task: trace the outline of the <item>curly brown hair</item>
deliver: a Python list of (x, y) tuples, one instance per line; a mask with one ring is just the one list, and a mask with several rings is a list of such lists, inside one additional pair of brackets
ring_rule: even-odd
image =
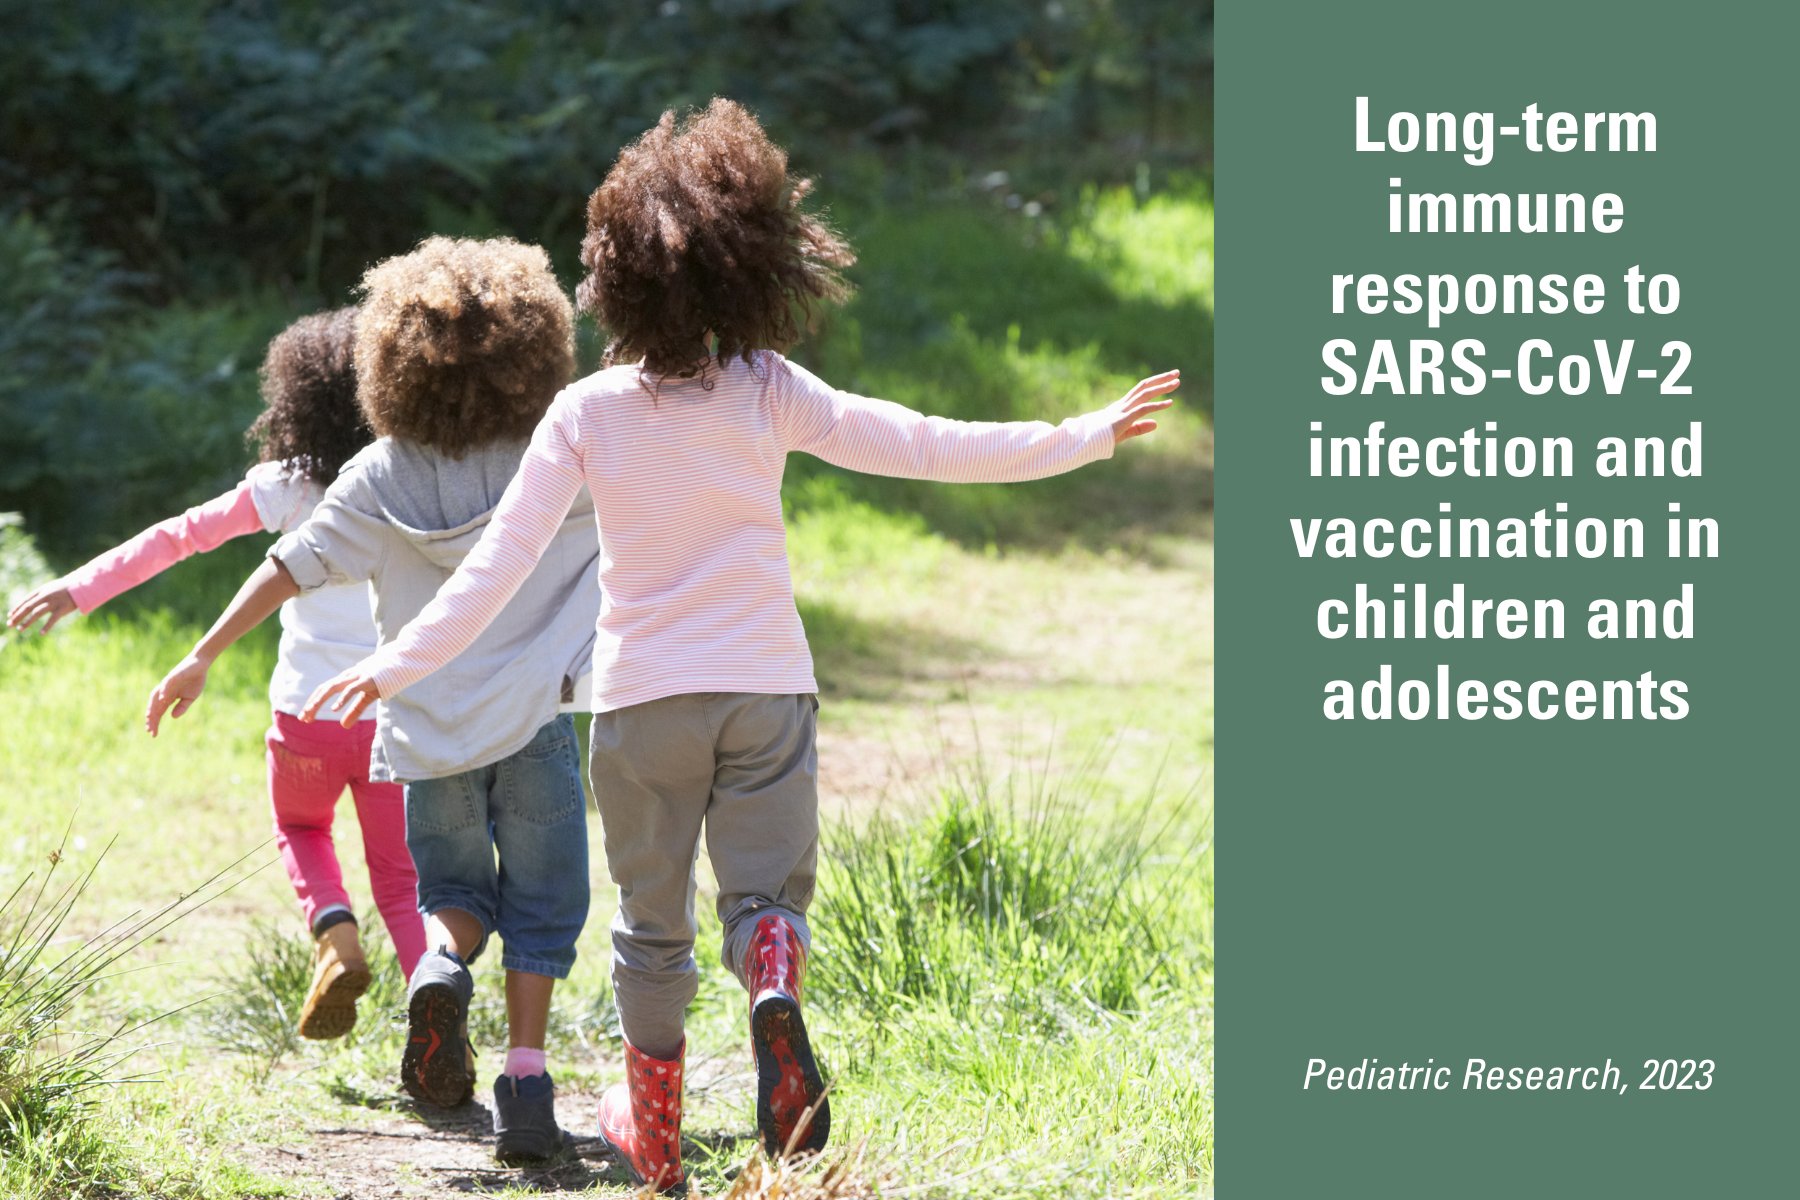
[(377, 263), (362, 279), (364, 298), (356, 323), (356, 358), (361, 406), (376, 434), (420, 442), (454, 458), (492, 441), (527, 437), (574, 370), (573, 315), (569, 299), (560, 288), (543, 249), (505, 238), (478, 240), (431, 237), (410, 253)]
[(372, 440), (372, 433), (357, 402), (357, 381), (353, 355), (356, 309), (349, 307), (297, 319), (271, 341), (259, 372), (264, 409), (245, 435), (258, 449), (260, 462), (280, 462), (326, 486), (335, 479), (342, 464)]
[(818, 306), (844, 300), (851, 289), (838, 270), (855, 262), (851, 248), (819, 217), (800, 210), (811, 183), (789, 176), (787, 154), (772, 142), (753, 115), (735, 102), (716, 97), (705, 110), (679, 118), (671, 111), (624, 151), (588, 203), (588, 225), (580, 256), (588, 273), (577, 289), (578, 305), (611, 334), (607, 364), (638, 360), (654, 375), (683, 374), (738, 356), (747, 361), (755, 349), (785, 350), (797, 340)]

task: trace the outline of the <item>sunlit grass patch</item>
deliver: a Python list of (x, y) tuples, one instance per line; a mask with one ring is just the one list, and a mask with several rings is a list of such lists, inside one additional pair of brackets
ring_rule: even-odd
[[(216, 978), (217, 996), (198, 1011), (196, 1025), (209, 1044), (245, 1057), (264, 1083), (278, 1064), (305, 1044), (298, 1034), (299, 1016), (313, 975), (315, 942), (299, 922), (256, 918)], [(338, 1044), (392, 1043), (396, 1016), (404, 1005), (405, 981), (378, 928), (365, 921), (359, 925), (360, 939), (371, 969), (371, 983), (358, 1002), (357, 1026)]]
[(1211, 1074), (1211, 825), (1196, 801), (1141, 805), (1108, 824), (1095, 824), (1079, 781), (1058, 792), (1040, 776), (1004, 781), (966, 774), (947, 780), (939, 804), (922, 817), (835, 827), (827, 836), (809, 988), (829, 1032), (823, 1044), (839, 1084), (836, 1121), (860, 1132), (910, 1182), (925, 1182), (924, 1161), (957, 1163), (960, 1189), (984, 1195), (1089, 1194), (1189, 1194), (1211, 1178), (1213, 1090)]
[(969, 420), (1063, 419), (1110, 403), (1144, 375), (1178, 366), (1185, 383), (1158, 436), (1133, 445), (1113, 463), (1026, 485), (955, 487), (842, 475), (799, 455), (790, 464), (791, 492), (822, 474), (840, 477), (849, 493), (892, 513), (918, 514), (929, 528), (970, 546), (1006, 544), (1054, 548), (1073, 538), (1095, 549), (1133, 533), (1133, 527), (1184, 528), (1211, 506), (1212, 212), (1208, 191), (1197, 184), (1140, 201), (1129, 188), (1089, 189), (1064, 216), (1033, 221), (965, 200), (849, 214), (846, 224), (861, 253), (856, 300), (799, 349), (799, 355), (834, 385), (935, 414)]
[(89, 1002), (100, 987), (133, 968), (143, 946), (182, 918), (235, 886), (243, 862), (230, 863), (191, 891), (149, 909), (137, 909), (84, 933), (73, 918), (80, 906), (92, 907), (92, 884), (103, 868), (113, 874), (124, 868), (102, 850), (68, 883), (58, 881), (70, 840), (68, 834), (46, 857), (48, 865), (28, 870), (0, 894), (0, 1180), (9, 1196), (114, 1194), (141, 1181), (145, 1165), (121, 1147), (100, 1108), (121, 1085), (155, 1082), (132, 1064), (156, 1025), (172, 1013), (166, 1008), (143, 1016), (107, 1014)]
[(1070, 255), (1101, 270), (1117, 295), (1136, 298), (1158, 298), (1168, 303), (1199, 302), (1209, 314), (1214, 304), (1214, 228), (1212, 199), (1198, 190), (1157, 194), (1140, 202), (1128, 188), (1088, 188), (1082, 192), (1078, 220), (1068, 229), (1066, 244)]
[(952, 783), (935, 814), (904, 825), (880, 817), (860, 829), (845, 827), (828, 844), (829, 878), (817, 904), (816, 921), (824, 935), (814, 968), (814, 994), (881, 1019), (925, 1002), (964, 1019), (981, 1011), (1006, 1013), (1014, 1028), (1053, 1034), (1068, 1020), (1099, 1013), (1137, 1013), (1159, 989), (1177, 985), (1177, 944), (1147, 903), (1144, 862), (1154, 843), (1140, 818), (1097, 828), (1084, 823), (1069, 802), (1046, 790), (1023, 800), (993, 794), (964, 782)]

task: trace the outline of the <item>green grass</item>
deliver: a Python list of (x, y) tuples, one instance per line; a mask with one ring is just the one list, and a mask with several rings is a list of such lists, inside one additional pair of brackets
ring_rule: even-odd
[[(1210, 199), (1193, 189), (1142, 203), (1125, 191), (1091, 191), (1059, 216), (1031, 219), (968, 202), (840, 214), (863, 251), (862, 296), (807, 352), (830, 381), (953, 416), (1058, 418), (1106, 402), (1151, 368), (1183, 366), (1185, 403), (1161, 435), (1077, 476), (1013, 488), (947, 488), (856, 478), (796, 456), (786, 490), (794, 580), (821, 682), (820, 755), (825, 834), (809, 1015), (834, 1087), (835, 1147), (865, 1146), (865, 1173), (911, 1195), (1189, 1195), (1210, 1186), (1212, 1155), (1211, 561), (1206, 366), (1210, 359)], [(334, 1196), (350, 1185), (293, 1167), (321, 1128), (395, 1147), (445, 1137), (403, 1102), (393, 1076), (401, 1046), (398, 969), (378, 946), (378, 986), (350, 1038), (315, 1044), (291, 1036), (312, 950), (272, 843), (261, 757), (273, 623), (216, 664), (205, 700), (153, 742), (141, 732), (143, 701), (256, 563), (263, 539), (243, 539), (46, 636), (0, 639), (0, 696), (25, 734), (0, 740), (0, 897), (62, 841), (65, 871), (84, 872), (117, 839), (64, 926), (66, 937), (94, 936), (132, 910), (155, 910), (241, 858), (250, 878), (156, 936), (80, 997), (69, 1028), (114, 1029), (182, 1008), (120, 1066), (155, 1083), (101, 1091), (79, 1120), (34, 1130), (0, 1165), (0, 1194), (42, 1198), (77, 1191), (201, 1200)], [(751, 1153), (749, 1052), (741, 990), (719, 962), (710, 865), (701, 857), (700, 994), (690, 1013), (691, 1129), (709, 1144), (691, 1165), (708, 1195)], [(592, 825), (594, 907), (573, 976), (556, 994), (549, 1049), (560, 1087), (596, 1093), (621, 1075), (605, 933), (613, 899)], [(528, 1194), (522, 1176), (439, 1174), (401, 1158), (366, 1170), (371, 1182)], [(497, 1070), (505, 1026), (495, 964), (482, 962), (471, 1025), (485, 1076)], [(369, 896), (355, 821), (346, 807), (336, 833), (352, 896)], [(8, 587), (45, 569), (13, 531), (0, 530)], [(622, 1182), (590, 1163), (597, 1194), (627, 1195)]]
[(830, 722), (859, 751), (897, 757), (920, 774), (940, 774), (959, 763), (1007, 759), (1077, 765), (1085, 754), (1104, 753), (1108, 767), (1093, 787), (1107, 806), (1153, 794), (1175, 794), (1209, 777), (1212, 753), (1211, 542), (1205, 537), (1155, 532), (1101, 552), (1071, 545), (1053, 554), (966, 548), (928, 529), (916, 514), (887, 512), (851, 496), (831, 478), (808, 481), (789, 530), (789, 554)]
[(1101, 550), (1145, 528), (1194, 534), (1193, 513), (1209, 504), (1212, 334), (1212, 206), (1209, 188), (1195, 183), (1140, 203), (1127, 188), (1088, 189), (1065, 217), (1036, 219), (967, 202), (837, 213), (860, 255), (857, 297), (800, 350), (800, 357), (836, 386), (942, 415), (975, 420), (1062, 419), (1116, 400), (1140, 378), (1176, 366), (1185, 372), (1177, 406), (1164, 420), (1167, 435), (1137, 448), (1124, 464), (1026, 485), (945, 487), (849, 475), (796, 455), (789, 473), (802, 479), (826, 474), (854, 495), (889, 511), (917, 513), (928, 527), (973, 548), (1001, 544), (1051, 549), (1073, 542)]
[(985, 780), (950, 783), (935, 813), (901, 822), (879, 816), (866, 829), (840, 829), (827, 845), (831, 868), (815, 919), (824, 936), (813, 980), (814, 993), (882, 1020), (925, 1004), (964, 1021), (999, 1010), (1013, 1030), (1055, 1035), (1066, 1019), (1139, 1013), (1160, 990), (1176, 986), (1187, 956), (1141, 890), (1148, 882), (1143, 862), (1175, 822), (1151, 835), (1143, 812), (1100, 829), (1085, 829), (1077, 802), (1041, 789), (1024, 802), (992, 795)]
[(137, 1183), (140, 1172), (136, 1159), (124, 1150), (101, 1106), (117, 1088), (150, 1082), (132, 1066), (153, 1030), (177, 1010), (112, 1011), (86, 1002), (110, 981), (127, 972), (147, 944), (167, 934), (180, 920), (234, 887), (242, 861), (227, 864), (193, 890), (81, 931), (93, 885), (102, 872), (115, 873), (101, 850), (71, 879), (63, 868), (72, 844), (66, 833), (55, 848), (0, 896), (0, 1180), (9, 1196), (70, 1195), (96, 1190), (115, 1192)]
[[(884, 513), (817, 482), (794, 519), (791, 554), (824, 685), (821, 760), (829, 823), (819, 904), (813, 1004), (843, 1139), (863, 1140), (904, 1186), (955, 1177), (946, 1194), (1187, 1194), (1211, 1176), (1211, 876), (1206, 787), (1210, 760), (1209, 637), (1194, 626), (1172, 634), (1169, 616), (1117, 621), (1113, 614), (1145, 597), (1202, 596), (1206, 547), (1174, 539), (1162, 565), (1072, 548), (1052, 555), (967, 550), (910, 515)], [(73, 813), (86, 844), (68, 852), (79, 864), (116, 834), (115, 868), (96, 874), (90, 899), (102, 915), (179, 892), (238, 854), (271, 864), (258, 735), (267, 721), (259, 654), (224, 657), (203, 703), (153, 743), (140, 730), (142, 695), (199, 631), (158, 611), (74, 621), (48, 638), (11, 639), (0, 652), (0, 697), (30, 711), (31, 736), (0, 744), (0, 770), (19, 783), (0, 800), (14, 842), (0, 858), (2, 883)], [(315, 1127), (352, 1127), (406, 1113), (392, 1076), (402, 1031), (378, 1004), (343, 1043), (301, 1043), (291, 1037), (310, 948), (280, 870), (271, 866), (143, 951), (142, 968), (96, 993), (93, 1012), (108, 1019), (196, 1004), (134, 1068), (169, 1082), (124, 1093), (100, 1117), (142, 1161), (179, 1163), (157, 1194), (228, 1197), (271, 1194), (254, 1147)], [(617, 1078), (617, 1035), (604, 976), (610, 893), (596, 853), (592, 926), (573, 980), (558, 993), (550, 1050), (562, 1085), (597, 1090)], [(690, 1128), (747, 1133), (741, 993), (717, 960), (716, 926), (702, 917), (702, 991), (689, 1020), (694, 1058), (741, 1080), (696, 1100)], [(485, 967), (472, 1025), (488, 1072), (504, 1029), (494, 976)], [(697, 1177), (714, 1188), (751, 1147), (728, 1138)], [(338, 831), (353, 895), (368, 895), (352, 819)], [(874, 759), (899, 763), (910, 781), (875, 788), (852, 770)], [(947, 976), (911, 981), (897, 945), (928, 953)], [(872, 928), (883, 942), (859, 961), (841, 951)], [(710, 876), (703, 861), (701, 911), (709, 912)], [(220, 604), (231, 580), (206, 581)]]
[(131, 1048), (123, 1042), (126, 1028), (91, 1030), (72, 1026), (72, 1015), (82, 997), (134, 946), (142, 927), (112, 928), (84, 939), (66, 939), (64, 929), (98, 863), (67, 885), (59, 885), (60, 850), (54, 850), (39, 868), (21, 877), (0, 899), (0, 1164), (0, 1178), (51, 1187), (118, 1177), (123, 1167), (93, 1130), (92, 1107), (112, 1084)]
[(1201, 809), (1181, 807), (1153, 826), (1147, 803), (1104, 825), (1092, 824), (1092, 789), (1054, 792), (1040, 779), (1000, 781), (965, 776), (948, 784), (931, 815), (833, 831), (814, 921), (813, 995), (826, 1018), (848, 1123), (915, 1159), (951, 1158), (972, 1166), (969, 1187), (984, 1194), (1173, 1194), (1198, 1187), (1211, 1172), (1211, 850)]

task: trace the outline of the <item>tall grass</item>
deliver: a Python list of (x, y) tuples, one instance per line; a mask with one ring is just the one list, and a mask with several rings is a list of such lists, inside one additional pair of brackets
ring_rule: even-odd
[[(117, 934), (111, 932), (60, 951), (62, 930), (99, 861), (81, 877), (57, 891), (51, 890), (62, 859), (62, 847), (50, 853), (48, 871), (26, 875), (0, 903), (0, 1154), (17, 1156), (47, 1138), (58, 1141), (85, 1118), (92, 1093), (105, 1086), (128, 1052), (118, 1039), (118, 1031), (76, 1035), (65, 1041), (64, 1025), (79, 997), (107, 972), (122, 951)], [(83, 1157), (79, 1144), (69, 1146), (78, 1158)]]
[(998, 1006), (1014, 1017), (1054, 1029), (1069, 1012), (1137, 1013), (1150, 993), (1175, 981), (1175, 940), (1148, 909), (1143, 868), (1151, 844), (1143, 838), (1143, 815), (1097, 829), (1046, 788), (1019, 805), (962, 781), (951, 785), (931, 819), (905, 825), (881, 818), (862, 830), (843, 830), (832, 851), (834, 886), (819, 898), (817, 919), (827, 934), (816, 960), (813, 988), (828, 1001), (846, 1001), (877, 1017), (930, 1002), (956, 1018)]
[(826, 840), (826, 872), (812, 915), (815, 939), (808, 986), (829, 1029), (822, 1043), (837, 1072), (844, 1121), (868, 1134), (884, 1156), (958, 1164), (960, 1190), (991, 1195), (1189, 1193), (1210, 1178), (1212, 1137), (1211, 1018), (1211, 846), (1208, 820), (1196, 801), (1144, 802), (1122, 812), (1094, 802), (1101, 772), (1093, 763), (1057, 784), (1045, 773), (993, 781), (978, 772), (953, 776), (925, 817), (838, 827)]
[(146, 913), (134, 913), (87, 934), (73, 933), (76, 912), (106, 857), (103, 850), (75, 880), (58, 885), (68, 843), (67, 831), (61, 843), (47, 855), (47, 868), (26, 873), (0, 903), (0, 1165), (0, 1178), (11, 1188), (60, 1195), (108, 1189), (130, 1169), (111, 1141), (90, 1127), (96, 1104), (110, 1087), (143, 1079), (126, 1068), (127, 1060), (142, 1047), (135, 1037), (166, 1014), (87, 1029), (79, 1019), (79, 1005), (98, 985), (122, 972), (125, 958), (210, 897), (193, 898), (214, 888), (241, 864), (233, 863), (196, 890)]
[[(207, 1044), (241, 1057), (258, 1085), (267, 1085), (282, 1065), (292, 1059), (329, 1062), (334, 1076), (331, 1086), (340, 1096), (368, 1106), (384, 1107), (401, 1103), (394, 1093), (403, 1032), (407, 984), (378, 918), (366, 912), (358, 921), (360, 941), (372, 969), (371, 985), (358, 1000), (358, 1020), (344, 1038), (307, 1042), (298, 1035), (298, 1020), (313, 974), (315, 941), (296, 920), (254, 919), (241, 937), (241, 947), (216, 974), (216, 998), (194, 1011), (191, 1025)], [(618, 1023), (610, 988), (603, 979), (581, 988), (559, 988), (547, 1024), (547, 1049), (561, 1056), (586, 1055), (618, 1038)], [(479, 982), (469, 1012), (470, 1039), (480, 1051), (507, 1045), (508, 1028), (503, 993), (487, 969), (499, 966), (497, 949), (477, 967)]]
[[(298, 1032), (299, 1015), (314, 971), (315, 941), (295, 921), (254, 920), (243, 939), (244, 948), (218, 976), (218, 999), (198, 1012), (199, 1028), (210, 1043), (248, 1059), (259, 1082), (266, 1082), (276, 1067), (303, 1044)], [(344, 1045), (390, 1039), (398, 1014), (403, 1011), (406, 984), (377, 924), (365, 919), (359, 923), (360, 940), (372, 969), (371, 983), (358, 1002), (358, 1021)]]

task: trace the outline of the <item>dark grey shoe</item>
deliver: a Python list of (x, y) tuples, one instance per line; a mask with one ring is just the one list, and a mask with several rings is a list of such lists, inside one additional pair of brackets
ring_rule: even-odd
[(408, 985), (408, 1034), (401, 1067), (401, 1086), (414, 1098), (446, 1109), (461, 1106), (472, 1097), (475, 1079), (473, 1052), (467, 1037), (468, 1008), (474, 981), (461, 957), (444, 950), (430, 950), (420, 960)]
[(495, 1154), (501, 1162), (510, 1164), (543, 1162), (560, 1154), (571, 1142), (570, 1136), (557, 1125), (554, 1109), (554, 1083), (550, 1075), (545, 1073), (518, 1078), (502, 1074), (496, 1079), (494, 1087), (494, 1128), (497, 1138)]

